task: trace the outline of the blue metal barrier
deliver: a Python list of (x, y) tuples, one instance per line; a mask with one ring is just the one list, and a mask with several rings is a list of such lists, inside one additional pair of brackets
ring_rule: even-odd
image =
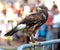
[[(60, 43), (60, 39), (57, 39), (53, 40), (45, 41), (41, 42), (37, 42), (33, 43), (35, 47), (40, 46), (38, 47), (43, 46), (43, 50), (44, 50), (44, 45), (52, 44), (52, 48), (53, 46), (52, 50), (54, 50), (54, 44), (56, 43)], [(33, 46), (30, 44), (24, 44), (20, 46), (19, 46), (17, 50), (23, 50), (27, 48), (31, 48)]]
[(31, 44), (24, 44), (20, 46), (19, 46), (17, 50), (22, 50), (26, 48), (31, 48), (32, 47)]

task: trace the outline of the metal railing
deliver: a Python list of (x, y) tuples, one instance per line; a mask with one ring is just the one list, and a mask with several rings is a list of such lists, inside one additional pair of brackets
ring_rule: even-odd
[[(37, 42), (33, 43), (34, 45), (34, 47), (38, 47), (43, 46), (43, 49), (44, 50), (45, 47), (44, 46), (50, 44), (52, 44), (52, 50), (54, 50), (54, 44), (56, 43), (60, 43), (60, 39), (56, 39), (54, 40), (45, 41), (41, 42)], [(16, 49), (19, 50), (23, 50), (27, 48), (32, 48), (32, 45), (30, 44), (24, 44), (20, 46)], [(32, 50), (34, 50), (33, 48)]]

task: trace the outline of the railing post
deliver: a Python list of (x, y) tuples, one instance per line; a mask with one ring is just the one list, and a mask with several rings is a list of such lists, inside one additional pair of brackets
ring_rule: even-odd
[(43, 50), (45, 50), (45, 44), (43, 47)]
[(54, 44), (52, 44), (52, 50), (54, 50)]
[(35, 50), (35, 48), (32, 48), (30, 49)]

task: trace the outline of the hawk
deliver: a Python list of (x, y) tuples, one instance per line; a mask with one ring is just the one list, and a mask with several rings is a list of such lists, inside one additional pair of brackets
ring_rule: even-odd
[[(37, 12), (35, 13), (33, 13), (29, 15), (25, 18), (19, 23), (18, 22), (17, 26), (5, 34), (5, 36), (11, 36), (17, 32), (17, 31), (21, 30), (29, 30), (34, 31), (44, 24), (47, 20), (48, 18), (48, 12), (46, 7), (45, 6), (41, 6), (37, 8), (36, 9)], [(28, 32), (29, 31), (27, 31), (27, 32)]]

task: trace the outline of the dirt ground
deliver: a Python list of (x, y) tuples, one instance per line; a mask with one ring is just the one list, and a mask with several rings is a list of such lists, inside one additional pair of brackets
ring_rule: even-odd
[(8, 42), (2, 38), (0, 38), (0, 48), (17, 48), (17, 47), (21, 45), (17, 42), (16, 41)]

